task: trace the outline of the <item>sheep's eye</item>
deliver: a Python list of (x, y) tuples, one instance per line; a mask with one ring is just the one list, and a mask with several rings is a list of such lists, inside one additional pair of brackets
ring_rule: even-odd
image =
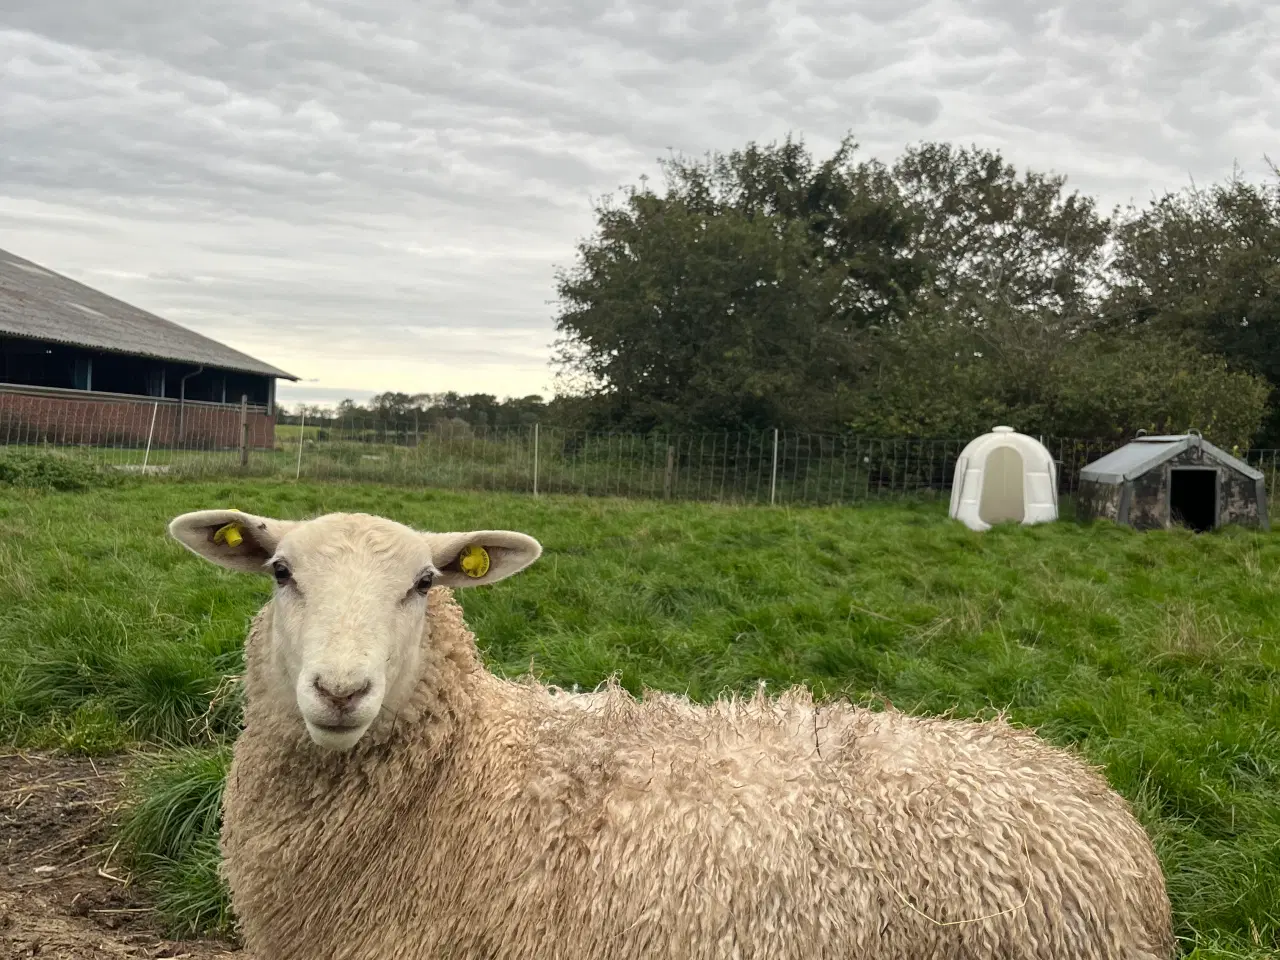
[(284, 585), (291, 579), (291, 572), (287, 564), (282, 561), (275, 561), (272, 566), (273, 574), (278, 585)]
[(428, 573), (421, 576), (416, 582), (414, 588), (418, 593), (425, 596), (433, 585), (433, 575)]

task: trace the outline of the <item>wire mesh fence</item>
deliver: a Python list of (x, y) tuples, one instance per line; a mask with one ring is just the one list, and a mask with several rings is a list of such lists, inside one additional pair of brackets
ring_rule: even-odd
[[(660, 435), (591, 433), (538, 424), (505, 428), (477, 427), (458, 420), (401, 423), (353, 419), (308, 423), (297, 417), (271, 417), (265, 408), (122, 398), (104, 400), (0, 390), (0, 446), (12, 450), (51, 449), (126, 473), (192, 478), (246, 476), (384, 483), (461, 489), (749, 503), (839, 504), (886, 498), (949, 496), (957, 459), (969, 439), (876, 438), (781, 431)], [(1122, 444), (1040, 436), (1057, 464), (1060, 496), (1076, 492), (1081, 468)], [(1269, 493), (1275, 490), (1280, 450), (1252, 450), (1240, 455), (1266, 474)]]
[(233, 405), (167, 400), (142, 400), (116, 395), (105, 398), (83, 398), (68, 390), (17, 391), (0, 387), (0, 447), (12, 450), (53, 449), (123, 472), (158, 474), (214, 475), (251, 465), (250, 452), (270, 452), (274, 446), (274, 419), (263, 406), (245, 403)]

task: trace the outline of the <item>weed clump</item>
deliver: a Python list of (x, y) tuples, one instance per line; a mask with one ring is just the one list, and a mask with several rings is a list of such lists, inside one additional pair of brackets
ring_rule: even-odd
[(0, 486), (7, 486), (47, 491), (74, 492), (112, 485), (118, 479), (103, 471), (93, 464), (49, 451), (0, 451)]

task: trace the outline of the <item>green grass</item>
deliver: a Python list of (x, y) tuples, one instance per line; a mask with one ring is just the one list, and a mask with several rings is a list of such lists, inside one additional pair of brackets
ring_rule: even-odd
[(1207, 536), (1070, 523), (972, 533), (945, 517), (945, 504), (778, 509), (263, 482), (127, 483), (121, 487), (71, 494), (0, 491), (0, 737), (14, 742), (94, 753), (140, 742), (184, 749), (145, 764), (125, 834), (137, 869), (157, 883), (168, 918), (178, 927), (216, 930), (228, 921), (216, 870), (216, 804), (236, 723), (240, 646), (248, 620), (270, 593), (268, 579), (225, 573), (165, 541), (165, 523), (184, 510), (225, 506), (294, 519), (329, 510), (365, 510), (431, 529), (514, 528), (539, 537), (547, 552), (533, 568), (500, 586), (461, 594), (492, 670), (589, 688), (615, 672), (634, 693), (649, 685), (707, 699), (723, 691), (804, 681), (823, 694), (868, 702), (880, 696), (911, 712), (984, 716), (1002, 710), (1058, 743), (1078, 744), (1134, 804), (1164, 860), (1184, 948), (1195, 958), (1263, 958), (1280, 949), (1280, 538), (1233, 529)]

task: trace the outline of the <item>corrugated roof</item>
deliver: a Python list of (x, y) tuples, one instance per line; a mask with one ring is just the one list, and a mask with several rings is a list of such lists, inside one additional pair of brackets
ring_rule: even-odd
[(6, 251), (0, 249), (0, 333), (122, 353), (296, 380), (296, 376), (167, 320), (123, 302)]
[(1141, 437), (1082, 468), (1080, 475), (1081, 480), (1115, 484), (1134, 479), (1185, 451), (1193, 445), (1198, 445), (1214, 459), (1254, 480), (1263, 479), (1263, 474), (1209, 442), (1195, 435), (1185, 435)]

